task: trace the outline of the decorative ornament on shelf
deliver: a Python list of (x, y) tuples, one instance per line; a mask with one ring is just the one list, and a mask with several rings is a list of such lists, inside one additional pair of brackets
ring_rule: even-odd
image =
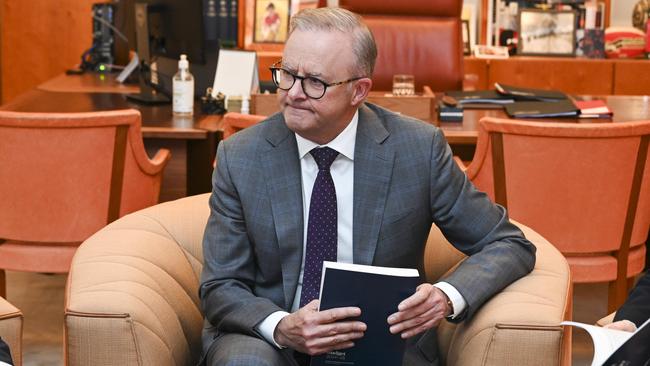
[(610, 27), (605, 30), (605, 51), (607, 58), (634, 58), (643, 57), (645, 50), (645, 33), (634, 27)]
[(650, 0), (639, 0), (635, 5), (633, 9), (632, 19), (632, 23), (634, 27), (644, 32), (646, 31), (646, 24), (650, 16)]

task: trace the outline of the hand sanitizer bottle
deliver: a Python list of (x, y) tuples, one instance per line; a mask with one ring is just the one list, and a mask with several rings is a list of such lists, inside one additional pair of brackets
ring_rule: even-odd
[(243, 114), (249, 114), (250, 112), (250, 100), (249, 96), (244, 95), (242, 98), (241, 110), (240, 113)]
[(178, 71), (173, 78), (173, 114), (181, 116), (190, 116), (193, 114), (194, 92), (194, 79), (192, 75), (189, 71), (189, 63), (185, 54), (182, 54), (178, 63)]

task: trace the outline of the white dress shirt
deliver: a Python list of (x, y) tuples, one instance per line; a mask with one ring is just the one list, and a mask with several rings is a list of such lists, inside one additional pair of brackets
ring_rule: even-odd
[[(336, 191), (337, 205), (337, 262), (353, 263), (353, 209), (354, 155), (359, 112), (357, 111), (348, 125), (335, 139), (324, 145), (319, 145), (296, 134), (297, 143), (301, 168), (303, 199), (303, 218), (304, 226), (303, 253), (298, 284), (291, 309), (292, 313), (298, 310), (300, 301), (304, 268), (308, 218), (312, 191), (315, 180), (318, 173), (318, 167), (310, 152), (314, 148), (327, 146), (340, 153), (331, 165), (330, 170)], [(290, 313), (279, 311), (271, 314), (256, 326), (259, 333), (270, 343), (282, 348), (275, 340), (273, 336), (275, 329), (282, 318)], [(466, 302), (457, 290), (448, 283), (441, 282), (434, 285), (443, 291), (449, 298), (453, 305), (454, 311), (453, 318), (461, 313), (466, 306)]]

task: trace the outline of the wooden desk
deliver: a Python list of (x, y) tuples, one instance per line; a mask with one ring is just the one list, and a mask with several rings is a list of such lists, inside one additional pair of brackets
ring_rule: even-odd
[(0, 109), (24, 112), (83, 112), (132, 108), (139, 110), (142, 115), (142, 133), (147, 152), (151, 156), (160, 148), (171, 149), (172, 158), (165, 170), (161, 190), (161, 201), (165, 201), (211, 191), (212, 162), (216, 153), (216, 147), (221, 137), (221, 131), (219, 127), (220, 116), (200, 116), (200, 104), (196, 103), (194, 117), (177, 117), (172, 114), (171, 105), (147, 106), (132, 103), (125, 98), (125, 94), (139, 91), (135, 86), (126, 86), (115, 82), (114, 75), (108, 74), (102, 79), (99, 75), (90, 73), (82, 75), (61, 75), (20, 96)]
[[(22, 95), (0, 109), (30, 112), (79, 112), (131, 108), (140, 110), (143, 118), (142, 133), (148, 153), (152, 156), (158, 148), (169, 148), (172, 152), (172, 159), (164, 173), (161, 197), (163, 201), (210, 191), (211, 183), (212, 163), (221, 134), (219, 116), (202, 117), (199, 112), (199, 105), (195, 103), (195, 116), (190, 118), (173, 117), (170, 105), (158, 106), (145, 106), (131, 103), (125, 99), (124, 94), (138, 91), (138, 87), (119, 84), (114, 79), (114, 75), (109, 74), (102, 78), (96, 74), (85, 74), (78, 76), (61, 75), (41, 85), (36, 89)], [(435, 124), (441, 127), (455, 154), (467, 161), (472, 159), (478, 134), (477, 127), (478, 121), (482, 116), (507, 117), (503, 110), (466, 110), (463, 122), (439, 122), (434, 110), (429, 107), (435, 104), (423, 98), (424, 107), (410, 110), (421, 114), (430, 111), (429, 118), (422, 118), (427, 122)], [(564, 119), (570, 122), (586, 123), (619, 121), (650, 120), (650, 96), (607, 96), (605, 100), (614, 113), (613, 120), (588, 120)], [(256, 99), (252, 101), (251, 110), (260, 114), (268, 115), (278, 110), (275, 94), (264, 97), (264, 111), (256, 111)], [(395, 107), (395, 100), (391, 101), (381, 97), (382, 93), (368, 99), (377, 103), (393, 103), (386, 107)], [(408, 114), (408, 107), (403, 113)]]
[[(385, 97), (385, 92), (371, 92), (368, 101), (392, 110), (400, 111), (407, 115), (411, 115), (425, 121), (436, 125), (441, 128), (455, 155), (459, 156), (465, 161), (471, 161), (478, 135), (478, 122), (481, 118), (486, 116), (504, 118), (509, 118), (503, 109), (465, 109), (462, 122), (439, 122), (435, 110), (435, 103), (425, 97), (414, 98), (406, 97)], [(610, 119), (578, 119), (564, 118), (563, 121), (578, 123), (599, 123), (620, 122), (640, 120), (650, 120), (650, 96), (601, 96), (614, 113), (614, 117)], [(251, 109), (255, 114), (269, 115), (278, 111), (278, 107), (275, 94), (265, 95), (260, 94), (252, 96)], [(421, 105), (415, 109), (413, 103), (418, 101)], [(529, 119), (528, 120), (547, 121), (550, 119)], [(582, 96), (579, 98), (590, 98), (590, 96)]]
[[(650, 96), (597, 96), (593, 98), (605, 99), (607, 104), (614, 114), (613, 118), (609, 119), (583, 119), (573, 118), (551, 119), (525, 119), (527, 120), (545, 122), (543, 121), (556, 120), (577, 123), (598, 123), (625, 122), (641, 120), (650, 120)], [(504, 118), (508, 118), (504, 110), (500, 109), (487, 110), (475, 109), (465, 109), (462, 122), (438, 122), (436, 116), (432, 116), (432, 121), (441, 127), (450, 143), (459, 144), (475, 144), (478, 136), (478, 122), (481, 118), (486, 116)], [(591, 96), (581, 96), (580, 99), (591, 98)]]

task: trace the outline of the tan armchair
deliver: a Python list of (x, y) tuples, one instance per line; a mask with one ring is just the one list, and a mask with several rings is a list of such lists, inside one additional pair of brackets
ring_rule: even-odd
[(22, 343), (23, 321), (23, 315), (18, 309), (1, 297), (0, 298), (0, 337), (9, 346), (14, 364), (16, 366), (22, 365)]
[[(67, 285), (65, 311), (65, 356), (67, 365), (192, 365), (199, 359), (202, 316), (199, 309), (198, 288), (202, 259), (202, 236), (209, 212), (208, 193), (157, 205), (119, 219), (94, 235), (82, 244), (73, 260)], [(570, 337), (566, 337), (559, 323), (571, 317), (570, 274), (567, 262), (557, 250), (543, 238), (528, 228), (520, 225), (527, 236), (538, 248), (536, 267), (532, 273), (514, 283), (487, 303), (470, 322), (454, 325), (445, 322), (440, 329), (439, 342), (446, 365), (558, 365), (569, 356)], [(426, 256), (427, 277), (434, 280), (463, 258), (444, 240), (438, 229), (433, 229), (429, 238)]]

